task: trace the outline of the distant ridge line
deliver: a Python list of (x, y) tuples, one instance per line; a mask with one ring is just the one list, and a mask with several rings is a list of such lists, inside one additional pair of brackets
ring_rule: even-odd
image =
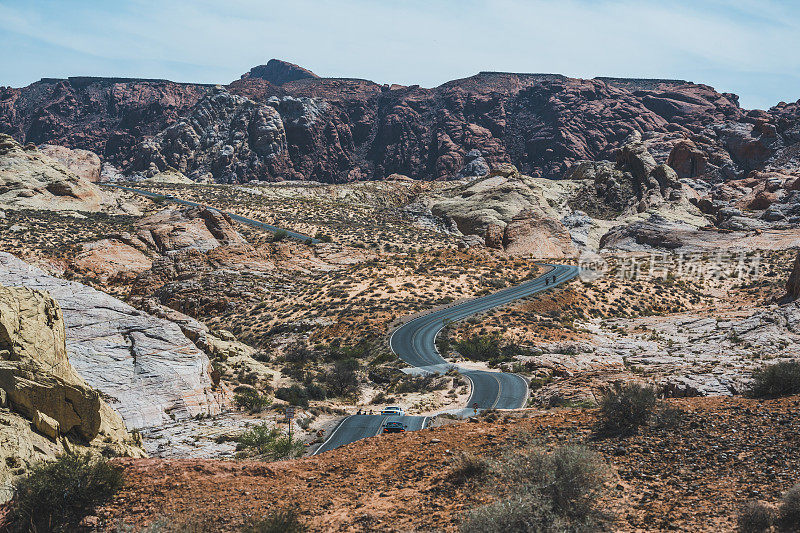
[(145, 82), (146, 83), (166, 83), (180, 85), (185, 85), (209, 87), (214, 87), (221, 84), (208, 83), (180, 82), (165, 79), (143, 78), (113, 77), (91, 76), (72, 76), (65, 78), (41, 78), (38, 83), (58, 83), (66, 81), (75, 86), (81, 86), (88, 85), (92, 83), (104, 83), (108, 84), (117, 83)]

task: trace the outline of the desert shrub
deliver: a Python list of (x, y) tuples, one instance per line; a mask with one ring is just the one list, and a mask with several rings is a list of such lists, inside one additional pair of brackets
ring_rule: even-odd
[(431, 375), (414, 376), (402, 374), (393, 384), (390, 388), (391, 391), (400, 394), (405, 393), (424, 392), (434, 389), (434, 384), (435, 378)]
[(461, 530), (467, 532), (518, 532), (539, 531), (543, 532), (588, 531), (596, 530), (602, 514), (594, 505), (602, 491), (607, 471), (598, 455), (581, 447), (567, 446), (555, 449), (551, 453), (538, 449), (528, 450), (507, 455), (498, 464), (496, 486), (501, 497), (496, 503), (473, 510), (461, 524)]
[(271, 460), (277, 460), (298, 457), (303, 454), (304, 448), (302, 441), (296, 440), (284, 433), (276, 427), (272, 427), (264, 422), (251, 428), (241, 434), (237, 440), (237, 449), (246, 452), (246, 455), (256, 455)]
[(397, 379), (401, 373), (400, 371), (393, 367), (379, 366), (369, 370), (367, 374), (368, 379), (374, 383), (379, 384), (389, 384), (393, 382), (393, 380)]
[(595, 499), (602, 489), (602, 484), (606, 475), (606, 468), (597, 454), (579, 446), (562, 446), (549, 453), (542, 450), (535, 450), (529, 453), (515, 454), (503, 464), (502, 477), (509, 485), (525, 488), (524, 492), (541, 494), (558, 514), (573, 517), (587, 517), (593, 512)]
[(219, 531), (219, 526), (213, 522), (209, 515), (204, 515), (200, 516), (193, 516), (186, 519), (178, 519), (162, 517), (155, 520), (146, 527), (141, 528), (128, 524), (123, 521), (118, 522), (114, 529), (114, 533), (215, 533)]
[(465, 452), (456, 456), (450, 466), (449, 479), (453, 484), (462, 484), (469, 480), (480, 477), (487, 473), (489, 469), (489, 462), (484, 458)]
[(243, 529), (243, 533), (301, 533), (308, 530), (299, 519), (295, 511), (291, 509), (283, 510), (273, 511), (264, 519), (252, 522)]
[(623, 385), (619, 383), (615, 383), (612, 388), (603, 394), (600, 401), (600, 408), (599, 419), (595, 428), (596, 434), (601, 437), (630, 435), (636, 432), (639, 427), (646, 424), (651, 416), (656, 404), (656, 396), (653, 388), (634, 383)]
[(373, 343), (368, 340), (364, 339), (351, 346), (347, 345), (343, 346), (333, 342), (327, 346), (317, 346), (318, 349), (322, 350), (322, 354), (327, 361), (336, 361), (350, 359), (366, 359), (372, 356), (377, 350)]
[(348, 397), (357, 393), (359, 388), (359, 381), (357, 371), (359, 368), (359, 363), (354, 359), (343, 359), (335, 362), (332, 370), (326, 373), (324, 378), (328, 394), (334, 397)]
[(440, 335), (436, 338), (435, 343), (438, 353), (444, 357), (446, 357), (450, 350), (451, 344), (446, 331), (442, 331)]
[(774, 516), (772, 509), (758, 502), (747, 502), (741, 509), (737, 517), (737, 530), (740, 533), (762, 533), (770, 528), (773, 524)]
[(256, 351), (252, 356), (253, 359), (260, 362), (267, 363), (271, 361), (271, 354), (266, 350), (261, 349)]
[(284, 355), (285, 362), (303, 364), (315, 361), (317, 358), (315, 352), (310, 349), (305, 343), (297, 342), (288, 347)]
[(501, 354), (501, 338), (497, 335), (474, 335), (465, 339), (455, 342), (454, 347), (461, 355), (470, 360), (483, 361), (495, 360), (499, 358)]
[(558, 533), (570, 531), (582, 531), (578, 528), (570, 528), (563, 518), (554, 515), (546, 502), (534, 496), (526, 496), (518, 495), (478, 508), (470, 512), (467, 517), (460, 525), (459, 530), (465, 533), (526, 533), (530, 532), (545, 533)]
[(386, 395), (383, 391), (379, 391), (373, 398), (370, 403), (373, 404), (378, 404), (387, 403), (390, 401)]
[(278, 242), (283, 240), (288, 236), (288, 232), (284, 229), (279, 229), (273, 234), (272, 241), (274, 242)]
[(308, 381), (304, 384), (308, 398), (312, 400), (323, 400), (327, 398), (327, 393), (324, 387), (321, 386), (316, 383)]
[(788, 491), (782, 498), (778, 508), (777, 521), (779, 527), (786, 531), (800, 531), (800, 484), (797, 484)]
[(456, 342), (452, 344), (452, 347), (463, 356), (468, 359), (476, 361), (486, 361), (492, 364), (513, 361), (515, 355), (535, 355), (532, 351), (514, 343), (505, 341), (501, 335), (495, 333), (484, 335), (476, 334)]
[(58, 457), (55, 461), (39, 463), (33, 466), (27, 475), (15, 481), (13, 486), (15, 495), (11, 505), (11, 515), (14, 527), (17, 531), (73, 531), (82, 519), (92, 513), (94, 509), (108, 501), (123, 486), (123, 473), (120, 467), (110, 464), (106, 460), (87, 454), (66, 454)]
[(305, 387), (298, 385), (293, 385), (291, 386), (278, 388), (275, 392), (275, 397), (296, 406), (308, 407), (309, 403), (309, 399), (308, 392)]
[(234, 402), (239, 408), (247, 410), (251, 412), (260, 412), (271, 405), (272, 399), (266, 395), (263, 395), (252, 389), (244, 389), (234, 394)]
[(796, 394), (800, 394), (800, 361), (783, 361), (778, 363), (767, 365), (757, 370), (753, 374), (753, 381), (748, 391), (748, 395), (755, 398), (772, 398)]

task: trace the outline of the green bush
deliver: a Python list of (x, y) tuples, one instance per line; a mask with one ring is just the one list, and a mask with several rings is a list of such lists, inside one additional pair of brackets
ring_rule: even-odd
[(481, 477), (489, 471), (489, 462), (484, 458), (468, 453), (461, 453), (455, 457), (450, 467), (449, 478), (452, 483), (457, 484), (462, 484), (469, 480)]
[(83, 518), (89, 515), (99, 506), (107, 502), (123, 486), (123, 473), (120, 467), (113, 465), (103, 459), (87, 454), (68, 454), (60, 456), (54, 461), (37, 463), (27, 475), (15, 481), (13, 485), (15, 495), (11, 505), (11, 515), (14, 528), (19, 531), (73, 531)]
[(275, 391), (275, 395), (277, 398), (296, 406), (300, 406), (306, 408), (309, 404), (309, 395), (307, 390), (303, 386), (297, 385), (293, 385), (289, 387), (281, 387)]
[(247, 452), (247, 455), (256, 455), (269, 460), (278, 460), (298, 457), (303, 454), (305, 448), (303, 442), (295, 439), (284, 433), (276, 427), (272, 427), (265, 423), (250, 428), (237, 438), (237, 449)]
[[(546, 502), (534, 496), (528, 495), (516, 495), (479, 508), (470, 512), (467, 518), (460, 525), (459, 530), (464, 533), (558, 533), (583, 530), (577, 527), (571, 528), (568, 522), (562, 518), (555, 515)], [(587, 527), (585, 531), (591, 531)]]
[(599, 419), (595, 428), (596, 434), (601, 437), (614, 436), (627, 436), (635, 433), (639, 427), (646, 424), (653, 413), (656, 403), (656, 396), (653, 388), (634, 383), (623, 385), (619, 383), (615, 383), (612, 388), (601, 396)]
[(480, 361), (484, 361), (495, 360), (501, 357), (502, 350), (501, 347), (501, 337), (497, 335), (474, 335), (463, 340), (457, 341), (454, 345), (455, 350), (459, 352), (464, 357), (471, 360)]
[(358, 361), (354, 359), (343, 359), (335, 362), (332, 370), (326, 373), (324, 378), (327, 389), (328, 396), (345, 398), (355, 395), (359, 389), (359, 381), (357, 373), (360, 367)]
[(786, 531), (800, 531), (800, 484), (797, 484), (784, 494), (778, 507), (777, 520), (779, 527)]
[(737, 517), (737, 531), (740, 533), (762, 533), (768, 530), (772, 526), (774, 519), (774, 514), (772, 510), (763, 504), (756, 502), (749, 502), (742, 507)]
[(503, 533), (537, 531), (542, 532), (595, 531), (603, 515), (596, 507), (596, 503), (602, 492), (607, 470), (597, 454), (580, 447), (564, 446), (549, 453), (537, 449), (507, 455), (498, 464), (495, 486), (501, 498), (495, 503), (473, 510), (461, 524), (460, 529), (466, 532), (494, 532)]
[(283, 240), (288, 236), (288, 232), (284, 229), (279, 229), (273, 234), (272, 241), (274, 242), (278, 242)]
[(304, 384), (306, 391), (307, 397), (312, 400), (323, 400), (327, 398), (327, 392), (324, 387), (321, 386), (314, 382), (309, 381)]
[(777, 506), (777, 512), (765, 505), (757, 502), (750, 502), (744, 505), (737, 516), (737, 530), (741, 533), (763, 533), (767, 531), (774, 531), (773, 526), (782, 532), (795, 532), (800, 531), (800, 483), (787, 491), (782, 497)]
[(243, 529), (243, 533), (302, 533), (308, 530), (300, 521), (294, 509), (272, 511), (267, 517), (261, 520), (253, 522)]
[(246, 389), (238, 392), (234, 395), (234, 403), (240, 408), (245, 409), (253, 413), (260, 412), (271, 405), (272, 400), (269, 396), (260, 394), (256, 391), (251, 389)]
[(464, 339), (451, 344), (452, 347), (465, 358), (476, 361), (486, 361), (492, 364), (513, 361), (515, 355), (534, 355), (534, 352), (517, 344), (505, 341), (501, 335), (494, 333), (495, 334), (481, 335), (476, 334)]
[(800, 394), (800, 362), (796, 361), (783, 361), (778, 363), (767, 365), (757, 370), (753, 374), (753, 381), (748, 391), (748, 396), (755, 398), (773, 398), (796, 394)]

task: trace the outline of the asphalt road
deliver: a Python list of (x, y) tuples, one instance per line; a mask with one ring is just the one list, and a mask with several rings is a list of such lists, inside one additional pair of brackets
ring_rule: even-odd
[(285, 231), (288, 237), (305, 242), (310, 241), (315, 244), (321, 242), (317, 239), (310, 236), (281, 228), (268, 224), (241, 216), (234, 213), (222, 211), (210, 206), (176, 198), (176, 197), (151, 192), (134, 188), (108, 183), (101, 183), (100, 185), (111, 187), (135, 193), (151, 198), (164, 198), (166, 201), (188, 206), (203, 207), (216, 210), (224, 213), (231, 217), (231, 219), (244, 224), (271, 232), (275, 233), (281, 230)]
[[(475, 406), (479, 409), (514, 409), (524, 406), (528, 395), (527, 381), (515, 374), (472, 370), (447, 363), (438, 353), (435, 346), (436, 336), (448, 321), (456, 321), (510, 302), (545, 290), (576, 277), (579, 272), (579, 267), (568, 265), (544, 265), (554, 267), (543, 276), (501, 291), (416, 318), (395, 330), (390, 339), (390, 347), (394, 353), (421, 373), (432, 372), (443, 373), (454, 367), (472, 382), (472, 393), (463, 411), (467, 415)], [(351, 415), (341, 422), (314, 454), (330, 450), (351, 442), (379, 434), (386, 420), (398, 420), (405, 424), (408, 431), (424, 429), (429, 417), (412, 416), (392, 417), (377, 415)], [(201, 204), (143, 190), (107, 183), (101, 184), (152, 198), (164, 198), (168, 201), (187, 206), (215, 208)], [(228, 212), (223, 212), (238, 222), (275, 233), (281, 228)], [(311, 237), (285, 229), (288, 237), (302, 241), (321, 242)]]
[[(393, 352), (410, 365), (419, 373), (434, 372), (444, 373), (451, 368), (455, 367), (472, 382), (472, 394), (461, 414), (471, 414), (475, 403), (479, 409), (515, 409), (525, 405), (528, 395), (527, 381), (515, 374), (465, 369), (446, 362), (438, 353), (435, 346), (435, 337), (448, 321), (462, 320), (474, 314), (488, 310), (551, 288), (577, 276), (580, 268), (570, 265), (544, 265), (553, 267), (546, 274), (523, 284), (416, 318), (395, 330), (390, 339), (390, 346)], [(406, 424), (408, 431), (423, 429), (427, 424), (427, 417), (414, 416), (390, 417), (375, 415), (353, 415), (344, 419), (314, 453), (315, 455), (380, 433), (385, 420), (399, 420)], [(555, 283), (551, 280), (555, 275)]]
[(325, 442), (315, 450), (314, 455), (331, 450), (352, 442), (381, 434), (383, 425), (387, 421), (399, 421), (406, 424), (406, 431), (414, 431), (426, 428), (430, 417), (416, 416), (395, 416), (373, 415), (351, 415), (344, 419), (333, 431)]
[[(390, 347), (402, 360), (414, 367), (417, 372), (445, 372), (449, 369), (455, 367), (472, 382), (472, 394), (465, 409), (470, 410), (477, 404), (477, 409), (515, 409), (525, 405), (528, 394), (527, 382), (521, 377), (515, 374), (465, 369), (446, 362), (436, 350), (435, 342), (436, 336), (448, 321), (462, 320), (474, 314), (488, 310), (551, 288), (556, 285), (572, 279), (578, 275), (580, 267), (569, 265), (545, 265), (553, 268), (544, 275), (519, 285), (479, 298), (425, 315), (412, 320), (395, 330), (390, 339)], [(551, 280), (555, 275), (555, 283)]]

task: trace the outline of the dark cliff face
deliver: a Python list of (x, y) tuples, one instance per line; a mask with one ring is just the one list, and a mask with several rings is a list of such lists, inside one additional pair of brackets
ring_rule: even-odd
[(254, 67), (247, 73), (242, 75), (242, 79), (253, 78), (261, 79), (277, 85), (281, 85), (287, 82), (310, 78), (319, 78), (316, 74), (295, 64), (290, 63), (275, 59), (271, 59), (266, 65), (261, 65)]
[(151, 172), (173, 165), (195, 179), (210, 174), (219, 182), (239, 182), (251, 180), (308, 179), (333, 182), (383, 178), (395, 172), (422, 180), (455, 177), (470, 161), (466, 154), (477, 150), (490, 167), (510, 161), (526, 174), (559, 177), (579, 160), (614, 159), (615, 152), (632, 131), (642, 132), (658, 164), (669, 161), (682, 177), (701, 177), (713, 180), (731, 179), (794, 155), (790, 145), (798, 142), (798, 104), (785, 104), (767, 111), (744, 112), (735, 95), (720, 93), (707, 86), (675, 80), (598, 79), (584, 80), (549, 74), (483, 73), (430, 89), (381, 85), (366, 80), (321, 78), (299, 66), (274, 60), (249, 72), (220, 91), (208, 86), (153, 80), (117, 80), (89, 78), (41, 81), (22, 89), (0, 88), (0, 130), (23, 142), (52, 143), (92, 150), (125, 170)]
[(0, 132), (11, 135), (21, 142), (48, 143), (90, 150), (115, 164), (126, 166), (138, 143), (143, 137), (155, 134), (190, 111), (210, 87), (197, 84), (182, 84), (161, 80), (143, 80), (96, 78), (71, 78), (64, 80), (46, 79), (21, 89), (0, 88)]

